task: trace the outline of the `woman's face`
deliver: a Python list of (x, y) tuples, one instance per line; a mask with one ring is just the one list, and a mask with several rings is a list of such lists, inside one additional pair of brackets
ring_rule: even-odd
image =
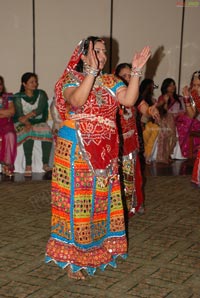
[(105, 44), (103, 42), (99, 41), (97, 41), (94, 46), (94, 50), (96, 54), (96, 56), (99, 62), (99, 68), (101, 71), (104, 67), (106, 63), (107, 59)]
[(38, 85), (38, 83), (37, 79), (33, 76), (25, 83), (23, 83), (25, 90), (26, 91), (32, 91), (36, 89), (37, 89)]
[(199, 94), (200, 92), (200, 79), (197, 77), (196, 79), (195, 77), (192, 83), (192, 90), (196, 90)]
[(131, 76), (131, 69), (129, 67), (125, 67), (121, 69), (119, 73), (119, 76), (128, 84), (129, 84)]
[(171, 82), (168, 87), (167, 90), (167, 92), (172, 93), (174, 93), (176, 89), (176, 84), (175, 86), (174, 82)]

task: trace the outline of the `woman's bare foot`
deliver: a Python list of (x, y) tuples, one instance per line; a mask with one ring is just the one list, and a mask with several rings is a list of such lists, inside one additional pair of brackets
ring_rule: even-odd
[(70, 267), (68, 265), (67, 269), (68, 277), (72, 279), (79, 280), (85, 280), (85, 277), (81, 271), (73, 272), (72, 271)]

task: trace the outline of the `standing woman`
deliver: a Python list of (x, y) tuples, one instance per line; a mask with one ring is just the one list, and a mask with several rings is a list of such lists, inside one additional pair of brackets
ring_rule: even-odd
[(176, 88), (175, 81), (171, 78), (167, 78), (162, 82), (161, 89), (161, 93), (162, 93), (158, 99), (157, 106), (160, 112), (160, 123), (159, 121), (160, 128), (158, 136), (157, 151), (156, 161), (159, 162), (169, 164), (171, 161), (171, 155), (172, 155), (177, 142), (176, 131), (175, 119), (171, 111), (176, 104), (181, 105), (180, 99), (176, 93)]
[(13, 122), (13, 118), (15, 111), (13, 101), (13, 97), (12, 93), (7, 93), (6, 90), (3, 77), (1, 75), (0, 78), (0, 163), (2, 166), (2, 173), (10, 177), (13, 175), (15, 158), (16, 158), (17, 146), (16, 139), (16, 135)]
[[(128, 108), (120, 105), (119, 112), (118, 128), (120, 139), (120, 159), (122, 163), (122, 192), (122, 197), (124, 194), (128, 215), (131, 216), (135, 213), (144, 213), (144, 200), (143, 185), (143, 181), (140, 162), (139, 151), (140, 151), (139, 140), (140, 136), (142, 139), (142, 128), (140, 131), (140, 124), (141, 123), (137, 123), (137, 119), (140, 122), (140, 117), (137, 117), (138, 112), (147, 117), (154, 116), (155, 118), (158, 113), (157, 109), (149, 109), (149, 105), (142, 99), (144, 98), (139, 98), (134, 106)], [(131, 65), (127, 63), (122, 63), (117, 65), (115, 72), (115, 75), (123, 81), (128, 87), (131, 77)]]
[[(140, 160), (139, 154), (140, 148), (139, 143), (140, 133), (142, 134), (142, 128), (138, 134), (138, 126), (140, 129), (140, 124), (141, 123), (137, 123), (137, 119), (140, 122), (141, 117), (137, 117), (138, 112), (139, 113), (147, 117), (151, 116), (155, 118), (159, 116), (158, 111), (155, 107), (149, 109), (149, 105), (145, 102), (143, 97), (139, 98), (134, 106), (128, 108), (120, 105), (119, 111), (119, 115), (118, 128), (120, 140), (120, 160), (122, 160), (122, 194), (125, 198), (128, 215), (131, 216), (135, 213), (144, 213), (144, 202), (143, 183)], [(128, 86), (131, 78), (131, 65), (128, 63), (122, 63), (117, 65), (115, 72), (115, 75), (119, 78)]]
[(14, 95), (14, 101), (16, 113), (15, 114), (15, 125), (17, 133), (17, 142), (18, 146), (23, 143), (23, 147), (25, 156), (26, 166), (24, 176), (27, 177), (32, 177), (32, 154), (33, 150), (34, 140), (40, 140), (42, 147), (42, 152), (43, 170), (47, 172), (51, 169), (48, 166), (52, 143), (52, 137), (51, 128), (47, 125), (48, 115), (48, 98), (46, 94), (43, 90), (37, 89), (38, 85), (38, 78), (35, 73), (27, 72), (22, 75), (20, 92)]
[[(194, 126), (191, 125), (191, 131), (196, 131), (200, 132), (200, 128), (199, 130), (195, 130), (195, 121), (199, 121), (200, 124), (200, 71), (197, 71), (193, 73), (191, 81), (190, 88), (186, 85), (183, 89), (183, 93), (186, 111), (187, 114), (190, 119), (193, 119), (194, 123)], [(192, 175), (192, 182), (198, 186), (200, 186), (200, 143), (197, 148), (197, 153), (196, 158), (194, 164)]]
[(47, 245), (46, 262), (54, 261), (60, 267), (67, 268), (68, 276), (75, 279), (85, 279), (82, 269), (92, 276), (98, 267), (103, 271), (109, 264), (115, 267), (115, 261), (118, 256), (127, 257), (127, 243), (124, 222), (124, 215), (121, 198), (120, 185), (118, 174), (118, 135), (116, 125), (116, 114), (119, 103), (129, 106), (133, 105), (138, 96), (139, 76), (141, 69), (145, 64), (150, 55), (149, 47), (145, 47), (142, 51), (134, 56), (132, 63), (132, 75), (128, 88), (113, 75), (102, 74), (102, 70), (107, 60), (105, 42), (97, 37), (90, 37), (78, 44), (71, 58), (63, 75), (57, 83), (55, 89), (58, 109), (63, 120), (62, 127), (59, 131), (56, 143), (52, 183), (52, 220), (51, 235)]
[[(199, 132), (200, 130), (200, 112), (198, 112), (198, 107), (199, 107), (198, 103), (199, 101), (196, 95), (195, 98), (195, 102), (192, 96), (191, 92), (196, 92), (196, 93), (200, 92), (198, 91), (200, 87), (200, 71), (195, 71), (192, 75), (190, 84), (189, 88), (188, 86), (184, 87), (183, 92), (185, 107), (185, 112), (181, 114), (177, 117), (177, 128), (179, 136), (179, 141), (181, 149), (183, 156), (189, 158), (190, 152), (190, 132)], [(193, 155), (196, 156), (197, 154), (198, 149), (200, 145), (200, 138), (198, 137), (194, 137), (193, 140)]]

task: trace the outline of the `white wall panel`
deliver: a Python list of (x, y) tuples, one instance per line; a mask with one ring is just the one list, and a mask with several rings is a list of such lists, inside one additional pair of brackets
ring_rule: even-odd
[(36, 71), (39, 76), (40, 88), (45, 89), (50, 97), (52, 97), (55, 83), (62, 73), (75, 47), (79, 40), (90, 35), (105, 36), (109, 37), (110, 31), (110, 1), (104, 0), (99, 1), (97, 0), (75, 0), (71, 1), (65, 0), (36, 0)]
[[(124, 1), (118, 0), (114, 0), (114, 15), (113, 36), (119, 43), (119, 62), (131, 61), (134, 52), (139, 50), (146, 45), (151, 45), (153, 61), (149, 61), (148, 76), (154, 72), (154, 66), (158, 63), (157, 69), (154, 75), (154, 79), (157, 84), (161, 85), (162, 81), (167, 77), (173, 77), (177, 82), (178, 78), (179, 63), (180, 41), (182, 13), (182, 9), (176, 7), (176, 1), (172, 0), (125, 0)], [(158, 64), (160, 54), (165, 55)], [(159, 95), (160, 91), (155, 95)]]
[(0, 63), (1, 67), (0, 74), (4, 77), (5, 81), (8, 91), (15, 92), (19, 91), (21, 76), (24, 72), (33, 70), (33, 63), (32, 30), (32, 0), (0, 0), (0, 17), (1, 39), (1, 46)]
[[(178, 0), (113, 0), (113, 69), (117, 62), (131, 61), (134, 52), (141, 49), (146, 44), (151, 45), (153, 61), (149, 60), (147, 76), (154, 72), (155, 64), (159, 63), (154, 76), (155, 82), (160, 85), (165, 77), (173, 77), (177, 83), (179, 74), (180, 41), (181, 35), (182, 8), (177, 7)], [(97, 35), (109, 37), (110, 33), (110, 10), (111, 0), (105, 0), (35, 0), (35, 28), (36, 46), (35, 59), (36, 72), (39, 76), (40, 87), (47, 91), (48, 95), (52, 97), (55, 83), (61, 74), (70, 57), (75, 46), (80, 39), (89, 35)], [(24, 72), (33, 70), (33, 13), (32, 8), (33, 0), (0, 0), (1, 52), (0, 57), (1, 69), (0, 73), (5, 79), (8, 90), (15, 92), (19, 90), (21, 76)], [(181, 87), (189, 81), (193, 71), (200, 68), (200, 57), (199, 53), (200, 43), (200, 36), (198, 32), (198, 24), (200, 13), (200, 6), (196, 7), (186, 7), (184, 30), (181, 83)], [(165, 54), (159, 62), (159, 54)], [(160, 91), (155, 94), (159, 95)]]
[(194, 1), (197, 3), (199, 3), (199, 7), (186, 7), (185, 12), (184, 34), (183, 37), (183, 50), (182, 65), (181, 82), (181, 86), (182, 88), (185, 84), (189, 84), (193, 72), (197, 70), (200, 70), (200, 37), (199, 30), (200, 10), (200, 2)]

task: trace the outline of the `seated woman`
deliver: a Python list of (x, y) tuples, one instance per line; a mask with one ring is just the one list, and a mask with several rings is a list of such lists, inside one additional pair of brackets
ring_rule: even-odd
[(13, 97), (12, 93), (7, 93), (6, 90), (3, 77), (1, 75), (0, 77), (0, 162), (2, 165), (2, 173), (10, 177), (13, 175), (15, 158), (16, 158), (17, 143), (16, 142), (16, 135), (12, 118), (15, 112), (13, 101)]
[[(200, 71), (195, 71), (192, 75), (191, 81), (190, 83), (190, 87), (186, 86), (183, 90), (183, 94), (184, 98), (185, 106), (186, 111), (177, 117), (177, 122), (176, 120), (180, 146), (181, 147), (181, 151), (184, 157), (188, 158), (189, 157), (190, 139), (190, 132), (199, 132), (200, 130), (200, 113), (196, 111), (199, 109), (197, 109), (191, 110), (193, 109), (192, 105), (194, 106), (196, 105), (198, 100), (194, 101), (192, 97), (191, 92), (197, 92), (200, 85)], [(200, 138), (198, 137), (194, 137), (193, 140), (193, 155), (196, 156), (197, 154), (198, 148), (200, 145)]]
[[(197, 71), (193, 73), (190, 87), (189, 89), (187, 85), (183, 88), (183, 92), (184, 100), (186, 108), (186, 114), (189, 118), (195, 122), (198, 121), (200, 122), (200, 71)], [(200, 186), (200, 143), (198, 147), (196, 145), (197, 151), (198, 149), (197, 154), (193, 169), (192, 175), (192, 179), (191, 181), (198, 186)], [(191, 123), (191, 128), (189, 128), (193, 131), (194, 127)], [(198, 131), (200, 132), (200, 128)]]
[(50, 170), (49, 166), (48, 166), (52, 143), (52, 135), (51, 128), (47, 125), (48, 113), (48, 98), (46, 94), (43, 90), (37, 89), (38, 85), (38, 79), (36, 74), (28, 72), (22, 75), (21, 82), (21, 87), (20, 92), (14, 95), (14, 102), (16, 111), (15, 116), (15, 125), (17, 133), (17, 145), (23, 144), (24, 151), (26, 164), (25, 172), (24, 177), (32, 177), (32, 154), (33, 150), (34, 140), (40, 140), (42, 145), (42, 152), (43, 170), (48, 171)]
[(156, 161), (158, 162), (167, 163), (171, 162), (171, 155), (172, 155), (177, 142), (176, 131), (175, 117), (172, 112), (174, 108), (175, 115), (179, 113), (182, 108), (180, 97), (176, 93), (176, 86), (175, 81), (171, 78), (166, 78), (163, 82), (161, 88), (161, 95), (158, 99), (157, 106), (160, 112), (161, 119), (159, 125), (160, 125), (160, 129), (158, 137), (157, 152)]

